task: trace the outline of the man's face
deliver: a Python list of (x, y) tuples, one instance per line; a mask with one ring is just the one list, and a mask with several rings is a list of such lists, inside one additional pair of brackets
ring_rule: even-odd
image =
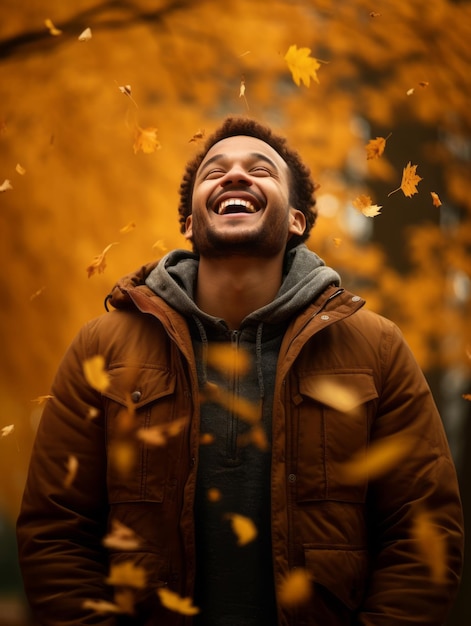
[(192, 200), (192, 215), (187, 218), (185, 237), (192, 240), (195, 249), (201, 256), (218, 257), (243, 254), (253, 256), (275, 256), (284, 251), (289, 237), (293, 234), (302, 234), (305, 227), (304, 214), (290, 206), (289, 171), (287, 164), (275, 150), (263, 141), (249, 136), (234, 136), (222, 140), (212, 146), (205, 156), (196, 174)]

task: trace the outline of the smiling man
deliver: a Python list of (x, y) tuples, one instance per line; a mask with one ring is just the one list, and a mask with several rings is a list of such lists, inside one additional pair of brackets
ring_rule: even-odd
[[(340, 276), (305, 245), (317, 216), (312, 178), (298, 154), (268, 128), (247, 118), (228, 118), (208, 139), (202, 151), (187, 165), (180, 189), (179, 215), (182, 232), (194, 251), (177, 250), (121, 280), (108, 299), (115, 309), (88, 323), (74, 339), (59, 368), (37, 434), (18, 524), (19, 553), (25, 586), (36, 622), (43, 625), (236, 626), (442, 626), (456, 594), (462, 568), (463, 522), (456, 475), (441, 421), (426, 381), (396, 325), (366, 309), (363, 299), (340, 286)], [(367, 457), (371, 446), (396, 449), (397, 463), (373, 473), (346, 470), (354, 457)], [(110, 384), (97, 392), (83, 374), (83, 361), (97, 354), (104, 357)], [(71, 454), (77, 461), (76, 475), (67, 481), (64, 471)]]

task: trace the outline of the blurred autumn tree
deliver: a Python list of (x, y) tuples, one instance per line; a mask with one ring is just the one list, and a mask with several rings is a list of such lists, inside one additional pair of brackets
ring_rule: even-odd
[[(349, 0), (233, 1), (149, 0), (76, 0), (72, 4), (55, 0), (3, 0), (0, 28), (0, 147), (0, 184), (8, 179), (12, 188), (0, 195), (1, 310), (2, 352), (0, 367), (1, 428), (14, 423), (15, 431), (0, 441), (1, 505), (13, 519), (18, 508), (29, 454), (41, 408), (35, 399), (47, 393), (51, 378), (67, 344), (83, 322), (102, 311), (102, 299), (118, 277), (170, 248), (184, 246), (176, 219), (177, 191), (184, 165), (198, 147), (197, 136), (211, 131), (228, 113), (247, 115), (274, 126), (298, 148), (319, 182), (318, 200), (321, 215), (309, 245), (342, 273), (345, 286), (367, 295), (369, 306), (397, 321), (434, 386), (459, 466), (464, 454), (463, 418), (470, 405), (461, 395), (471, 392), (471, 285), (471, 186), (470, 182), (471, 94), (471, 3), (448, 0)], [(283, 57), (290, 46), (307, 47), (319, 62), (318, 83), (296, 85)], [(403, 169), (410, 161), (422, 179), (415, 194), (408, 198), (399, 189)], [(351, 202), (362, 193), (383, 209), (371, 219), (354, 210)], [(87, 277), (86, 267), (110, 244), (117, 242), (107, 251), (105, 272)], [(388, 138), (382, 157), (367, 160), (365, 145), (377, 137)], [(135, 142), (143, 128), (161, 147), (146, 154)], [(463, 600), (458, 603), (462, 624), (471, 609)], [(442, 206), (433, 206), (431, 192), (438, 194)], [(79, 37), (88, 27), (91, 37)]]

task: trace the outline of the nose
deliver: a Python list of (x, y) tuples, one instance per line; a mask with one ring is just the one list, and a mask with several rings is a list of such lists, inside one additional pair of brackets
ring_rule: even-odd
[(225, 187), (232, 185), (237, 185), (250, 186), (252, 183), (251, 179), (248, 173), (242, 166), (238, 164), (233, 164), (228, 170), (220, 181), (220, 186)]

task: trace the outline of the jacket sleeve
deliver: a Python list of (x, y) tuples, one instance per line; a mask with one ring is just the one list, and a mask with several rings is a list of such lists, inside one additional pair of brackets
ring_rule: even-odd
[(104, 430), (100, 395), (87, 384), (83, 372), (83, 361), (87, 356), (87, 327), (85, 327), (71, 344), (56, 374), (51, 393), (53, 397), (48, 400), (39, 425), (33, 450), (17, 527), (19, 558), (26, 593), (36, 621), (43, 626), (97, 624), (109, 626), (117, 622), (112, 615), (84, 608), (84, 602), (110, 600), (105, 581), (107, 575), (106, 556), (101, 542), (106, 532), (107, 500), (106, 493), (106, 462)]
[(383, 379), (376, 419), (372, 427), (371, 444), (379, 443), (399, 435), (412, 443), (395, 468), (370, 483), (368, 502), (371, 534), (374, 559), (371, 576), (358, 622), (363, 626), (393, 626), (419, 624), (423, 626), (438, 626), (443, 624), (457, 592), (461, 574), (463, 550), (463, 519), (457, 477), (442, 423), (426, 380), (397, 327), (392, 324), (387, 347), (381, 357), (383, 368)]

